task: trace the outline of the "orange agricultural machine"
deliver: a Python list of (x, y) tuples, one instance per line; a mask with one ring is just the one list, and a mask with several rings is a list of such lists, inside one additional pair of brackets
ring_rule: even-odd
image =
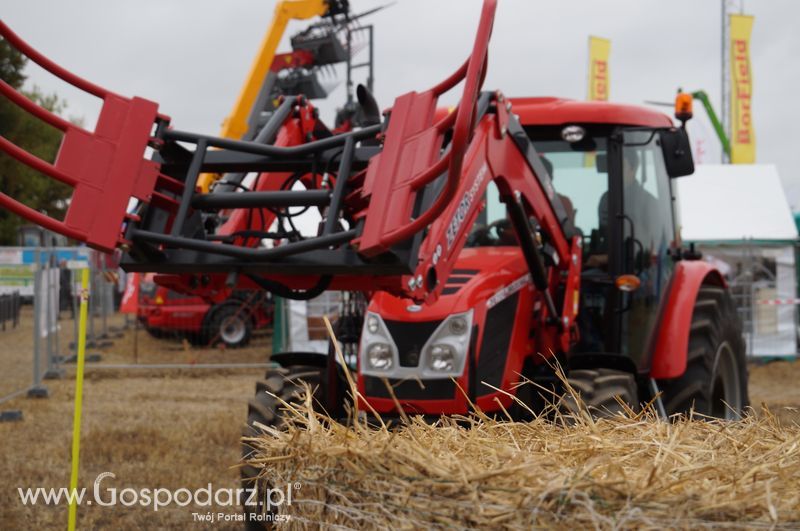
[[(58, 69), (1, 25), (2, 35), (43, 67), (105, 100), (96, 131), (85, 131), (48, 114), (2, 84), (3, 95), (66, 131), (60, 154), (52, 166), (1, 140), (0, 149), (76, 189), (65, 221), (52, 220), (0, 194), (0, 205), (32, 221), (105, 251), (123, 248), (125, 270), (156, 272), (159, 284), (212, 300), (229, 289), (266, 290), (287, 298), (310, 298), (328, 289), (362, 292), (369, 298), (365, 309), (354, 305), (349, 334), (360, 402), (383, 415), (416, 414), (431, 416), (467, 413), (471, 402), (487, 413), (507, 411), (520, 419), (543, 403), (534, 386), (517, 385), (523, 378), (560, 392), (549, 361), (558, 360), (586, 403), (598, 411), (618, 409), (617, 398), (634, 406), (658, 396), (664, 415), (689, 411), (733, 419), (748, 405), (746, 367), (740, 325), (722, 274), (681, 244), (672, 179), (694, 172), (687, 134), (667, 116), (634, 106), (544, 98), (508, 98), (498, 91), (482, 91), (496, 1), (485, 0), (471, 55), (452, 75), (430, 89), (401, 95), (383, 114), (367, 90), (360, 86), (357, 96), (365, 119), (362, 126), (336, 135), (320, 120), (314, 106), (302, 96), (284, 98), (253, 141), (218, 138), (175, 129), (153, 102), (120, 97)], [(343, 416), (348, 401), (341, 362), (332, 349), (328, 355), (293, 352), (272, 355), (281, 368), (269, 371), (250, 404), (248, 424), (281, 424), (278, 398), (295, 401), (301, 380), (313, 384), (317, 405), (334, 417)], [(250, 183), (231, 181), (224, 190), (198, 191), (197, 178), (201, 173), (256, 174)], [(322, 220), (314, 234), (304, 234), (291, 223), (297, 209), (316, 209)], [(464, 82), (459, 105), (451, 113), (437, 107), (438, 97)], [(153, 158), (144, 158), (146, 146), (154, 148)]]

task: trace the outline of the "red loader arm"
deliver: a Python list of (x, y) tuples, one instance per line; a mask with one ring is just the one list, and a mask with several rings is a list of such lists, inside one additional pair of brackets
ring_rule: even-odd
[[(160, 281), (177, 289), (211, 296), (224, 287), (264, 288), (286, 297), (311, 297), (326, 289), (385, 290), (421, 301), (436, 300), (483, 204), (480, 200), (490, 179), (495, 181), (505, 202), (535, 283), (543, 294), (547, 318), (564, 330), (574, 314), (573, 303), (558, 311), (549, 293), (580, 265), (577, 243), (566, 238), (561, 223), (565, 216), (545, 170), (502, 94), (479, 92), (487, 69), (487, 53), (497, 0), (485, 0), (471, 56), (453, 75), (427, 91), (399, 96), (380, 124), (334, 136), (316, 117), (315, 109), (302, 97), (285, 98), (253, 141), (237, 141), (174, 130), (151, 102), (117, 96), (66, 72), (37, 53), (0, 23), (0, 32), (12, 44), (52, 73), (105, 100), (96, 131), (89, 133), (41, 109), (3, 83), (3, 95), (66, 133), (55, 165), (49, 165), (2, 139), (0, 149), (22, 162), (76, 188), (64, 223), (52, 220), (1, 194), (0, 205), (36, 223), (107, 252), (119, 247), (126, 251), (122, 265), (127, 270), (160, 272)], [(292, 229), (291, 211), (299, 207), (319, 209), (323, 220), (316, 235), (305, 238)], [(465, 85), (457, 110), (436, 120), (437, 99), (463, 80)], [(212, 193), (198, 193), (196, 185), (200, 172), (228, 173)], [(542, 254), (543, 239), (552, 249), (549, 271)], [(574, 275), (569, 275), (567, 301), (578, 287)], [(125, 213), (131, 197), (140, 200), (134, 212)], [(156, 150), (152, 161), (143, 156), (148, 144)], [(247, 173), (259, 174), (250, 185), (243, 184)]]

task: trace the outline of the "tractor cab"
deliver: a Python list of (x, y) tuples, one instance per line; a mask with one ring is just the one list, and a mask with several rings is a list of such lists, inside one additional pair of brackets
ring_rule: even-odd
[[(680, 244), (671, 177), (686, 173), (692, 159), (688, 149), (678, 157), (675, 146), (685, 146), (685, 131), (675, 128), (668, 116), (628, 105), (579, 102), (550, 98), (512, 99), (512, 108), (554, 188), (553, 203), (560, 202), (561, 224), (566, 237), (579, 236), (582, 265), (580, 272), (581, 294), (577, 316), (577, 338), (568, 352), (560, 352), (563, 362), (573, 355), (604, 354), (618, 358), (644, 374), (649, 369), (655, 331)], [(395, 398), (413, 412), (465, 412), (468, 396), (485, 410), (495, 409), (494, 401), (511, 401), (501, 390), (512, 389), (520, 374), (533, 379), (546, 362), (538, 353), (550, 348), (532, 332), (544, 302), (533, 285), (503, 198), (495, 183), (490, 181), (482, 198), (483, 206), (438, 301), (424, 307), (386, 293), (375, 294), (368, 308), (360, 345), (360, 373), (363, 393), (380, 412), (393, 411)], [(548, 265), (559, 259), (547, 240), (539, 242)], [(536, 231), (537, 219), (530, 217), (531, 227)], [(556, 308), (566, 302), (556, 299)]]

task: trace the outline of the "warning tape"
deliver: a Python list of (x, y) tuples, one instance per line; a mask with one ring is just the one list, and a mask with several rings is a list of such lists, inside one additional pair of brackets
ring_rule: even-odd
[(800, 298), (789, 298), (785, 299), (774, 299), (760, 300), (756, 301), (756, 304), (763, 305), (800, 305)]

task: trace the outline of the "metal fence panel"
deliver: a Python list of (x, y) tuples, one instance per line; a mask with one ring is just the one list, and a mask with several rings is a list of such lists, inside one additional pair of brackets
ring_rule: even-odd
[(739, 245), (707, 247), (703, 249), (704, 258), (718, 264), (728, 278), (731, 292), (743, 325), (748, 358), (793, 357), (797, 355), (797, 306), (794, 252), (792, 246), (760, 245), (750, 241)]

